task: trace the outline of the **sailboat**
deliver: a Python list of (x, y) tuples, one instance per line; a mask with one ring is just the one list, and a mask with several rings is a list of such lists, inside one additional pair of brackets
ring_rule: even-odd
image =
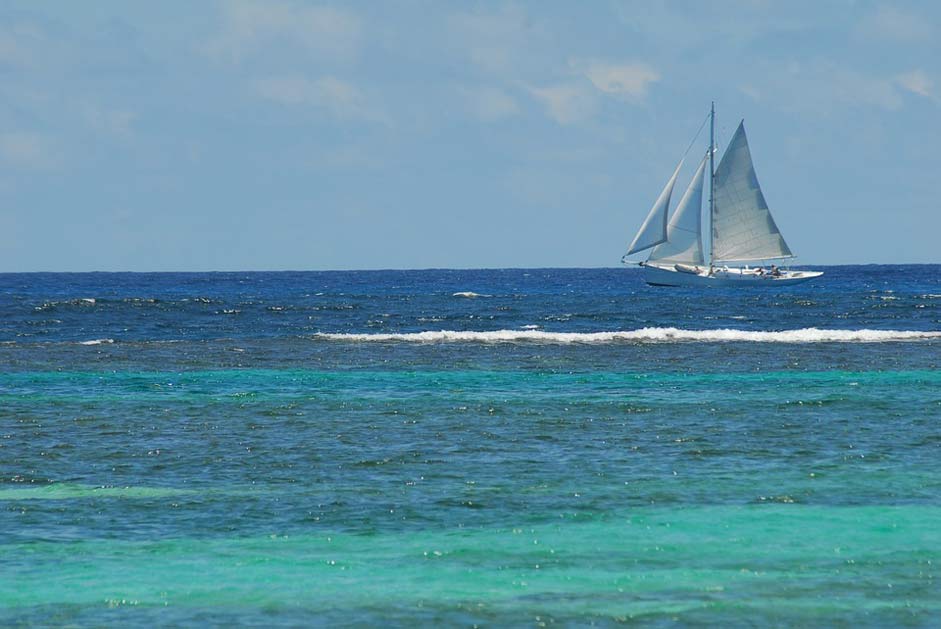
[[(630, 245), (625, 257), (650, 249), (648, 259), (642, 263), (647, 284), (663, 286), (779, 286), (800, 283), (821, 276), (823, 272), (782, 269), (773, 264), (768, 271), (761, 265), (772, 260), (786, 260), (794, 257), (771, 215), (755, 173), (743, 121), (738, 126), (717, 168), (714, 166), (715, 146), (715, 107), (713, 102), (710, 112), (710, 144), (681, 200), (670, 216), (669, 211), (671, 195), (685, 157), (679, 163)], [(702, 227), (703, 190), (707, 168), (709, 176), (708, 213), (710, 224), (708, 259), (704, 251)]]

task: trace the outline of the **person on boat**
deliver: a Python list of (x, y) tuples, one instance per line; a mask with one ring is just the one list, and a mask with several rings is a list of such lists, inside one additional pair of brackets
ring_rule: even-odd
[(755, 273), (755, 274), (759, 276), (763, 276), (765, 273), (764, 268), (760, 266), (756, 268)]
[(771, 266), (771, 275), (775, 277), (780, 277), (782, 274), (781, 270), (773, 264)]

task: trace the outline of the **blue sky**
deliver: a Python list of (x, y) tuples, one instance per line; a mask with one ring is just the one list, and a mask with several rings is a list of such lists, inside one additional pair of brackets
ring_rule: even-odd
[(715, 99), (720, 147), (744, 117), (759, 178), (779, 226), (801, 263), (941, 262), (937, 245), (941, 219), (937, 182), (941, 173), (941, 3), (802, 1), (682, 2), (299, 2), (279, 1), (43, 2), (7, 0), (0, 8), (0, 270), (236, 270), (479, 267), (614, 266)]

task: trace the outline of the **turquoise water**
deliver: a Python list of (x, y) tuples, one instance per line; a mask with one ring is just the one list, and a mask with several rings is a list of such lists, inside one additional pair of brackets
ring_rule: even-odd
[(941, 622), (941, 337), (941, 292), (936, 267), (829, 268), (826, 282), (780, 293), (700, 293), (647, 288), (631, 270), (591, 270), (190, 275), (0, 275), (0, 625), (127, 626), (422, 624), (770, 624), (935, 626)]

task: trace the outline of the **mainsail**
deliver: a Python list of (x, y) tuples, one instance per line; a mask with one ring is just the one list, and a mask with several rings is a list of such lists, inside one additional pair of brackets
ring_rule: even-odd
[(653, 248), (648, 261), (659, 261), (700, 265), (704, 264), (704, 259), (701, 232), (701, 220), (702, 194), (704, 175), (709, 154), (707, 153), (703, 158), (695, 174), (670, 220), (667, 229), (667, 240)]
[(743, 124), (741, 123), (735, 133), (714, 175), (714, 198), (712, 210), (712, 261), (719, 262), (760, 260), (792, 257), (792, 253), (779, 231), (767, 205), (756, 176)]
[(630, 255), (657, 245), (666, 241), (667, 237), (667, 219), (670, 200), (674, 185), (683, 162), (682, 158), (672, 176), (661, 193), (632, 242), (625, 256)]

